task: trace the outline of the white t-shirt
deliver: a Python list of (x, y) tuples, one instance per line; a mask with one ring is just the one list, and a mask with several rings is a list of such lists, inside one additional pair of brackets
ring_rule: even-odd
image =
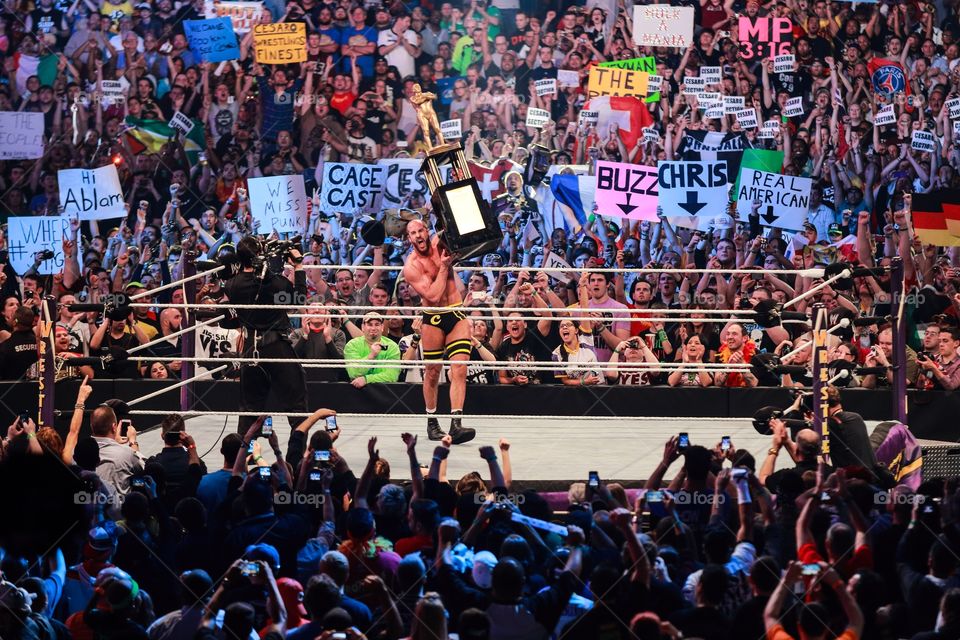
[(601, 380), (600, 384), (605, 384), (603, 371), (591, 346), (587, 341), (580, 339), (580, 349), (571, 353), (566, 351), (562, 344), (553, 351), (552, 360), (559, 365), (555, 372), (556, 377), (560, 378), (583, 379), (588, 376), (599, 376)]
[[(402, 46), (398, 46), (385, 55), (388, 65), (396, 67), (399, 73), (401, 79), (415, 75), (415, 61), (412, 55)], [(399, 37), (392, 29), (387, 29), (379, 32), (377, 46), (391, 46), (398, 41)], [(412, 45), (416, 46), (418, 43), (416, 32), (409, 29), (404, 34), (405, 40)]]

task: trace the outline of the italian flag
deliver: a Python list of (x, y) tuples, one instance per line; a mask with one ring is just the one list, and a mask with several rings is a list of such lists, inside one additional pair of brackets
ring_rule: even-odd
[[(141, 119), (128, 116), (125, 120), (127, 128), (126, 135), (133, 153), (159, 154), (164, 144), (173, 138), (176, 130), (166, 122), (159, 120)], [(206, 145), (204, 127), (200, 120), (192, 119), (194, 126), (186, 136), (181, 138), (185, 153), (191, 165), (197, 165), (199, 153), (205, 149)]]

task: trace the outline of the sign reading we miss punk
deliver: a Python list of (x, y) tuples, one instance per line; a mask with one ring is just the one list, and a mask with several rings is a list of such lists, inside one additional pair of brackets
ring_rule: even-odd
[(746, 60), (771, 58), (792, 53), (793, 37), (793, 26), (791, 20), (787, 18), (753, 18), (740, 16), (738, 26), (738, 31), (740, 46), (740, 57)]
[(256, 61), (260, 64), (283, 64), (303, 62), (307, 60), (306, 41), (306, 24), (298, 22), (284, 23), (261, 24), (254, 27), (254, 42)]

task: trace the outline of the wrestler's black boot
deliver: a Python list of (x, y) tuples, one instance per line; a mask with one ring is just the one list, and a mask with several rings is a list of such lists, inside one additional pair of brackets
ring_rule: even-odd
[(434, 417), (428, 417), (427, 426), (427, 431), (429, 440), (440, 441), (447, 435), (440, 427), (438, 419)]
[(475, 429), (462, 427), (460, 414), (462, 413), (458, 411), (453, 411), (454, 416), (451, 420), (451, 424), (449, 434), (451, 435), (453, 444), (460, 444), (468, 442), (474, 439), (476, 434)]

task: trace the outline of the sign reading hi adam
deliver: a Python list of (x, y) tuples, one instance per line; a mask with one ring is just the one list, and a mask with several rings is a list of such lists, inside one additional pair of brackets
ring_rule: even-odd
[(70, 169), (58, 171), (58, 181), (61, 205), (63, 209), (62, 215), (69, 217), (78, 217), (82, 220), (98, 220), (126, 216), (123, 196), (116, 166), (111, 164), (95, 169)]
[(666, 5), (634, 5), (634, 12), (633, 36), (635, 44), (649, 46), (660, 46), (684, 48), (690, 46), (693, 40), (694, 7), (678, 7)]
[(262, 24), (254, 26), (254, 41), (256, 61), (261, 64), (283, 64), (303, 62), (307, 60), (306, 41), (306, 24), (299, 22), (283, 23)]

